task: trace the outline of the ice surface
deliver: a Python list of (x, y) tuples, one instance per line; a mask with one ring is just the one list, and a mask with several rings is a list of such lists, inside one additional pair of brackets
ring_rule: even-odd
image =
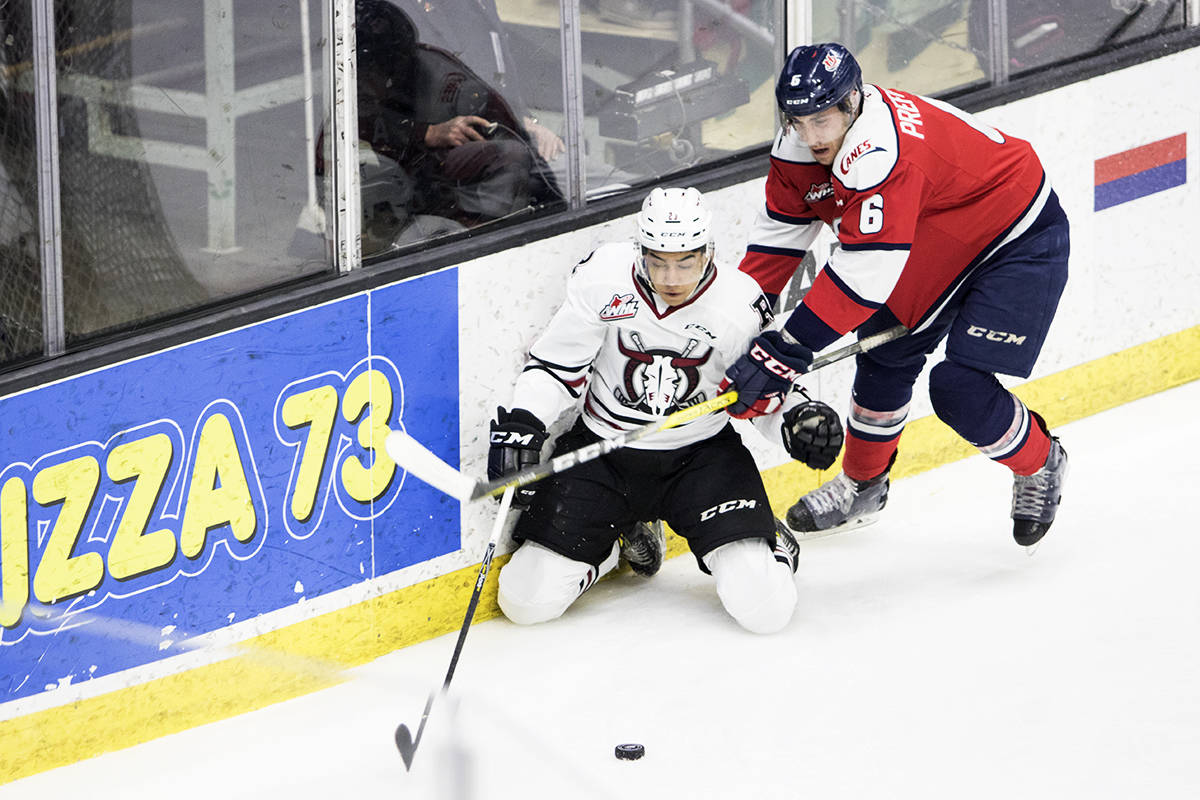
[[(473, 625), (448, 697), (437, 700), (411, 772), (406, 774), (392, 740), (397, 723), (417, 726), (427, 693), (443, 680), (456, 634), (395, 652), (351, 673), (346, 685), (1, 786), (2, 800), (86, 797), (90, 800), (392, 798), (822, 798), (955, 798), (1200, 798), (1200, 526), (1196, 519), (1200, 434), (1190, 422), (1200, 404), (1199, 381), (1057, 429), (1070, 456), (1071, 471), (1058, 521), (1032, 558), (1011, 540), (1009, 472), (979, 456), (897, 483), (878, 524), (802, 545), (797, 614), (784, 633), (763, 637), (744, 632), (724, 614), (711, 583), (689, 556), (671, 559), (652, 580), (626, 574), (598, 585), (556, 622), (524, 629), (499, 618)], [(635, 763), (615, 760), (612, 748), (622, 742), (643, 742), (647, 756)]]

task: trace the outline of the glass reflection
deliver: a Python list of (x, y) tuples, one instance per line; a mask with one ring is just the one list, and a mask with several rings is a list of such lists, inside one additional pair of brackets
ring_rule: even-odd
[(38, 216), (37, 154), (32, 86), (32, 25), (28, 4), (0, 4), (0, 364), (8, 364), (40, 353), (43, 339)]
[[(768, 143), (774, 136), (773, 85), (776, 69), (775, 29), (781, 5), (773, 0), (582, 0), (581, 23), (586, 195), (592, 198), (656, 180), (661, 176)], [(560, 12), (556, 0), (498, 0), (499, 15), (526, 44), (517, 50), (518, 58), (531, 63), (529, 72), (539, 77), (536, 88), (550, 127), (562, 131), (561, 66), (556, 60)]]
[(487, 224), (514, 221), (535, 210), (559, 205), (562, 194), (549, 163), (560, 159), (566, 147), (559, 135), (541, 123), (526, 97), (525, 78), (513, 53), (510, 38), (491, 0), (355, 0), (364, 256), (376, 254)]
[(319, 110), (321, 81), (304, 68), (319, 69), (320, 23), (308, 14), (308, 0), (281, 0), (270, 4), (242, 1), (61, 0), (55, 4), (65, 319), (68, 342), (193, 308), (222, 297), (246, 293), (327, 267), (322, 210), (316, 206), (314, 125), (305, 123)]

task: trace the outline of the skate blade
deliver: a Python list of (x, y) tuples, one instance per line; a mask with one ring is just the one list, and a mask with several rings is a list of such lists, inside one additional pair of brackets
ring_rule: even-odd
[(799, 541), (807, 541), (847, 532), (871, 525), (878, 519), (878, 513), (853, 518), (842, 524), (828, 529), (813, 531), (801, 531), (788, 527)]
[(1035, 553), (1040, 546), (1041, 542), (1040, 540), (1032, 545), (1025, 546), (1026, 553), (1027, 557), (1032, 558)]

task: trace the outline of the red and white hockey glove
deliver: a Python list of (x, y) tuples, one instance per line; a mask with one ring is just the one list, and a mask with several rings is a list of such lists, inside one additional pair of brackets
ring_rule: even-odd
[(754, 339), (748, 352), (726, 370), (726, 377), (721, 386), (721, 392), (731, 388), (738, 392), (738, 400), (728, 408), (728, 414), (744, 419), (771, 413), (779, 408), (791, 386), (813, 364), (813, 352), (802, 344), (785, 341), (780, 331), (769, 330)]

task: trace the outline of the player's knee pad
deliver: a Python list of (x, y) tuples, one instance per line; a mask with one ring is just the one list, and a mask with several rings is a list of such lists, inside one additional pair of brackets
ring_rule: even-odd
[(883, 361), (879, 355), (873, 352), (858, 355), (853, 386), (853, 397), (867, 407), (879, 409), (897, 409), (905, 406), (911, 401), (913, 386), (925, 363), (924, 353), (903, 359)]
[(792, 617), (798, 599), (794, 577), (788, 568), (775, 559), (773, 551), (764, 539), (752, 538), (732, 542), (716, 548), (704, 557), (705, 564), (715, 578), (718, 596), (728, 613), (744, 628), (755, 633), (774, 633), (785, 627)]
[(929, 395), (933, 409), (938, 417), (961, 436), (976, 445), (993, 441), (1011, 425), (1013, 412), (1012, 398), (992, 373), (969, 367), (948, 359), (935, 365), (929, 373)]
[(532, 541), (527, 541), (519, 547), (510, 560), (499, 572), (497, 602), (507, 618), (516, 624), (531, 624), (548, 621), (558, 617), (588, 588), (615, 563), (615, 557), (609, 559), (598, 568), (587, 563), (570, 559)]

